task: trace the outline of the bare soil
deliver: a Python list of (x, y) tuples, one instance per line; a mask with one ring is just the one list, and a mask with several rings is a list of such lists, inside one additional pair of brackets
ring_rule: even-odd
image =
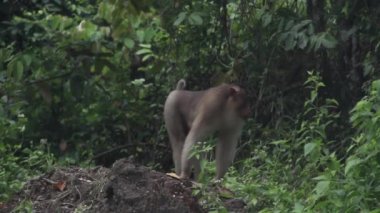
[[(85, 169), (77, 167), (65, 168), (58, 168), (37, 178), (29, 180), (21, 191), (13, 196), (11, 200), (0, 207), (0, 213), (5, 212), (10, 212), (24, 201), (31, 201), (35, 212), (113, 212), (155, 212), (160, 213), (181, 212), (207, 212), (201, 206), (191, 192), (191, 182), (186, 180), (179, 180), (166, 175), (166, 174), (151, 170), (146, 167), (137, 165), (126, 159), (122, 159), (115, 162), (111, 169), (99, 167)], [(244, 212), (244, 206), (239, 201), (237, 205), (234, 198), (225, 202), (227, 208), (235, 212)]]

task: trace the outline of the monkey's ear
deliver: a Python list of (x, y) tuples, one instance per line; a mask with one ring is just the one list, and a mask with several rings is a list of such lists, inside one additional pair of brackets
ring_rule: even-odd
[(231, 86), (230, 89), (230, 95), (236, 95), (240, 90), (240, 88), (236, 86)]

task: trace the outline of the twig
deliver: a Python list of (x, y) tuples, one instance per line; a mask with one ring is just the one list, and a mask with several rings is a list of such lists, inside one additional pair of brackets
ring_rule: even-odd
[(82, 196), (78, 188), (76, 187), (78, 186), (74, 186), (76, 190), (79, 195), (79, 202), (81, 202), (82, 198)]
[(42, 178), (43, 180), (50, 184), (57, 184), (57, 182), (46, 178)]
[(71, 194), (72, 191), (70, 190), (66, 190), (68, 191), (61, 193), (63, 194), (59, 194), (62, 195), (58, 197), (54, 200), (57, 202), (57, 201), (62, 199), (66, 197)]
[(75, 207), (75, 205), (71, 203), (70, 203), (65, 202), (61, 204), (61, 205), (72, 206), (70, 207)]

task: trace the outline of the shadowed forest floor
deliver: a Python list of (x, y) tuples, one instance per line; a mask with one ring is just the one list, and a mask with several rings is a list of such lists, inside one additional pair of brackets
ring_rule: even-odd
[[(32, 202), (33, 210), (37, 212), (102, 212), (206, 212), (191, 193), (191, 181), (180, 180), (167, 176), (166, 174), (151, 170), (147, 167), (135, 165), (126, 159), (122, 159), (115, 162), (111, 169), (100, 167), (85, 169), (77, 167), (65, 168), (56, 169), (39, 177), (28, 181), (20, 192), (14, 195), (10, 201), (0, 207), (0, 212), (9, 212), (13, 210), (23, 202), (28, 201)], [(227, 209), (233, 212), (245, 212), (244, 205), (236, 206), (232, 200), (225, 201)]]

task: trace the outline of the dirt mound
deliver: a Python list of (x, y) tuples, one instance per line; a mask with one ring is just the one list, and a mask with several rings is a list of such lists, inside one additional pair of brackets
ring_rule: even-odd
[(17, 206), (23, 201), (31, 201), (35, 212), (130, 212), (205, 212), (198, 203), (196, 198), (191, 195), (191, 183), (187, 181), (173, 179), (162, 173), (152, 171), (148, 168), (142, 166), (138, 166), (125, 159), (116, 162), (111, 169), (100, 167), (85, 169), (75, 167), (58, 169), (27, 182), (22, 191), (18, 193), (6, 204), (0, 208), (0, 212), (9, 212)]

